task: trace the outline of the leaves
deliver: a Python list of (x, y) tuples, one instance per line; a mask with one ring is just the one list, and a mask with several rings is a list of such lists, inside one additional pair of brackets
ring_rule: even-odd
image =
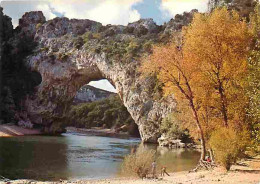
[[(192, 66), (199, 66), (197, 71), (193, 76), (192, 84), (194, 84), (195, 93), (200, 95), (195, 99), (197, 107), (201, 107), (201, 116), (207, 116), (206, 113), (210, 113), (210, 117), (213, 122), (223, 122), (226, 126), (230, 123), (234, 123), (239, 121), (243, 121), (245, 116), (240, 117), (239, 114), (245, 115), (245, 109), (248, 100), (245, 94), (246, 78), (248, 70), (248, 65), (247, 60), (249, 53), (249, 46), (252, 39), (252, 35), (245, 20), (240, 20), (238, 13), (234, 11), (231, 13), (225, 8), (223, 8), (214, 10), (211, 14), (196, 14), (191, 25), (185, 28), (184, 39), (183, 52), (185, 60)], [(222, 117), (218, 116), (222, 113)]]
[[(255, 55), (250, 54), (250, 48), (255, 34), (259, 32), (260, 19), (255, 18), (255, 23), (250, 27), (246, 21), (240, 18), (236, 11), (229, 12), (225, 7), (215, 9), (211, 14), (195, 14), (194, 18), (191, 24), (183, 29), (183, 41), (182, 45), (176, 45), (174, 39), (167, 45), (158, 45), (153, 47), (153, 53), (145, 59), (140, 70), (145, 74), (156, 74), (158, 79), (164, 84), (164, 95), (174, 94), (178, 104), (178, 108), (183, 115), (179, 120), (184, 125), (190, 128), (192, 135), (196, 137), (194, 130), (194, 125), (198, 126), (198, 131), (200, 139), (204, 137), (206, 142), (210, 140), (213, 134), (217, 139), (217, 144), (221, 144), (217, 136), (221, 136), (223, 132), (214, 133), (221, 127), (231, 135), (226, 139), (234, 139), (237, 141), (239, 136), (236, 132), (234, 135), (229, 132), (233, 130), (237, 132), (244, 130), (247, 132), (246, 111), (250, 98), (258, 99), (259, 96), (250, 96), (246, 95), (249, 84), (248, 77), (251, 68), (248, 62), (249, 57), (252, 63), (258, 63), (259, 55), (258, 50), (253, 52)], [(260, 82), (254, 76), (260, 76), (256, 72), (251, 78), (251, 82), (253, 85)], [(255, 86), (251, 93), (260, 94)], [(251, 99), (250, 102), (255, 104), (259, 102)], [(236, 152), (239, 146), (230, 151)]]

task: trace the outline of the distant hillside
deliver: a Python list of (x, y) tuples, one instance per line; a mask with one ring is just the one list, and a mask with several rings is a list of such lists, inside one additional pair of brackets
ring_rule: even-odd
[(107, 98), (111, 95), (116, 95), (118, 94), (108, 91), (93, 87), (93, 86), (88, 85), (84, 85), (77, 93), (74, 99), (73, 103), (76, 104), (90, 102), (92, 102), (100, 100)]
[[(74, 104), (66, 115), (66, 119), (65, 122), (68, 123), (64, 126), (70, 126), (78, 128), (85, 128), (100, 127), (107, 128), (111, 129), (115, 131), (121, 131), (126, 132), (130, 135), (135, 136), (140, 136), (139, 132), (138, 127), (122, 102), (119, 96), (115, 93), (110, 92), (86, 85), (81, 90), (80, 95), (85, 96), (83, 100), (95, 100), (91, 102), (90, 101), (82, 103), (76, 103)], [(81, 102), (83, 101), (81, 97), (80, 99)]]

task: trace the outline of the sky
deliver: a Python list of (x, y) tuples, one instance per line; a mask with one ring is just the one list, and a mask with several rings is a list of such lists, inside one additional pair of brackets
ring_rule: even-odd
[[(207, 4), (208, 0), (25, 0), (0, 0), (0, 4), (4, 9), (4, 13), (12, 18), (12, 21), (15, 28), (18, 24), (18, 21), (26, 11), (42, 11), (44, 14), (47, 20), (64, 16), (69, 18), (88, 19), (94, 20), (100, 22), (104, 25), (109, 24), (116, 24), (127, 25), (127, 24), (138, 20), (141, 18), (153, 18), (158, 25), (168, 21), (176, 15), (193, 9), (197, 9), (201, 12), (207, 11)], [(100, 81), (94, 81), (89, 84), (102, 89), (103, 89), (115, 92), (115, 90), (111, 84), (106, 80), (102, 80)]]

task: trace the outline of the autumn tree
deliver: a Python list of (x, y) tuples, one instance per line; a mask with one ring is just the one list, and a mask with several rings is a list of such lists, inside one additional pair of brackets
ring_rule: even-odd
[[(196, 14), (192, 22), (184, 31), (184, 39), (183, 50), (184, 60), (190, 64), (197, 67), (197, 72), (193, 73), (194, 92), (198, 96), (194, 100), (197, 105), (199, 117), (205, 133), (206, 141), (210, 141), (208, 146), (214, 150), (217, 160), (228, 169), (233, 162), (238, 158), (245, 149), (246, 144), (249, 139), (246, 121), (246, 109), (249, 100), (246, 91), (248, 84), (247, 78), (249, 70), (248, 59), (252, 38), (252, 34), (246, 21), (240, 17), (238, 13), (234, 11), (230, 12), (225, 8), (218, 8), (209, 14)], [(240, 142), (244, 144), (237, 144), (228, 152), (224, 152), (230, 147), (229, 142)], [(222, 132), (229, 132), (230, 136), (225, 137), (231, 140), (220, 140), (226, 136)], [(220, 148), (219, 144), (223, 145)]]
[(214, 121), (223, 122), (224, 127), (228, 127), (230, 122), (232, 125), (239, 124), (244, 122), (246, 108), (248, 100), (245, 94), (246, 78), (248, 70), (247, 60), (249, 52), (249, 46), (251, 39), (251, 35), (248, 29), (248, 26), (245, 20), (241, 20), (241, 19), (236, 11), (230, 12), (225, 8), (216, 9), (210, 14), (196, 14), (191, 25), (186, 28), (184, 38), (183, 52), (186, 61), (193, 65), (199, 65), (197, 76), (194, 76), (197, 84), (194, 90), (201, 95), (198, 101), (204, 108), (204, 115), (207, 110), (211, 110), (211, 118), (215, 118)]
[(144, 60), (142, 67), (142, 73), (156, 73), (159, 80), (164, 83), (164, 92), (166, 95), (172, 93), (174, 94), (179, 106), (186, 106), (192, 112), (193, 120), (199, 131), (202, 149), (201, 156), (201, 160), (205, 159), (206, 143), (210, 138), (211, 134), (220, 127), (229, 128), (238, 131), (243, 129), (246, 108), (248, 100), (245, 89), (248, 70), (248, 65), (247, 61), (251, 39), (251, 34), (248, 29), (248, 25), (245, 20), (241, 19), (237, 12), (230, 12), (225, 8), (219, 8), (208, 14), (195, 14), (193, 22), (183, 30), (183, 43), (178, 46), (173, 42), (167, 45), (159, 46), (155, 46), (151, 55)]
[(258, 4), (255, 8), (255, 12), (251, 14), (250, 19), (250, 28), (253, 35), (253, 40), (252, 49), (250, 55), (249, 59), (248, 57), (249, 68), (248, 83), (247, 94), (249, 98), (249, 105), (247, 109), (248, 111), (248, 120), (251, 126), (252, 135), (253, 135), (255, 141), (259, 146), (260, 142), (260, 34), (259, 36), (260, 30), (260, 5)]
[(165, 94), (174, 93), (177, 100), (180, 105), (183, 99), (187, 102), (187, 104), (192, 112), (194, 121), (199, 131), (202, 150), (201, 153), (201, 160), (205, 159), (205, 151), (206, 153), (204, 135), (201, 123), (199, 119), (198, 111), (194, 102), (194, 98), (196, 98), (196, 94), (194, 94), (193, 89), (194, 87), (191, 82), (192, 78), (192, 73), (197, 70), (195, 65), (193, 66), (184, 60), (183, 54), (181, 49), (174, 44), (176, 43), (172, 43), (165, 46), (155, 46), (153, 49), (153, 54), (149, 56), (143, 64), (141, 69), (143, 73), (147, 74), (151, 74), (156, 73), (159, 80), (164, 83), (164, 90)]

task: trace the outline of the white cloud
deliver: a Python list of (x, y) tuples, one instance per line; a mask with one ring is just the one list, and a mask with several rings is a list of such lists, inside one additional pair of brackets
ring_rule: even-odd
[(92, 81), (89, 83), (87, 84), (93, 86), (94, 86), (94, 87), (109, 91), (117, 93), (116, 89), (114, 88), (108, 80), (104, 79), (102, 80), (96, 81)]
[(163, 11), (164, 15), (170, 16), (174, 16), (177, 14), (181, 14), (185, 11), (190, 11), (193, 9), (197, 9), (201, 12), (203, 12), (207, 11), (207, 8), (208, 0), (162, 0), (161, 3), (161, 11)]
[(52, 12), (51, 11), (51, 10), (48, 4), (47, 3), (45, 4), (40, 4), (36, 6), (36, 10), (42, 11), (47, 20), (55, 18), (57, 16)]
[(96, 1), (90, 0), (53, 0), (49, 0), (50, 6), (59, 12), (64, 12), (65, 16), (69, 18), (88, 19), (94, 20), (100, 22), (104, 24), (120, 24), (125, 25), (132, 21), (136, 21), (140, 19), (140, 15), (138, 11), (131, 7), (137, 3), (142, 2), (142, 0), (94, 0)]
[(4, 9), (4, 13), (12, 17), (13, 19), (13, 23), (16, 27), (19, 20), (25, 12), (34, 11), (43, 11), (44, 14), (47, 20), (51, 19), (55, 17), (62, 14), (68, 18), (85, 19), (89, 19), (94, 20), (100, 22), (104, 24), (120, 24), (125, 25), (131, 22), (139, 20), (141, 16), (139, 12), (133, 8), (134, 5), (143, 1), (144, 0), (42, 0), (25, 0), (27, 1), (21, 0), (12, 1), (10, 0), (5, 0), (0, 2)]

